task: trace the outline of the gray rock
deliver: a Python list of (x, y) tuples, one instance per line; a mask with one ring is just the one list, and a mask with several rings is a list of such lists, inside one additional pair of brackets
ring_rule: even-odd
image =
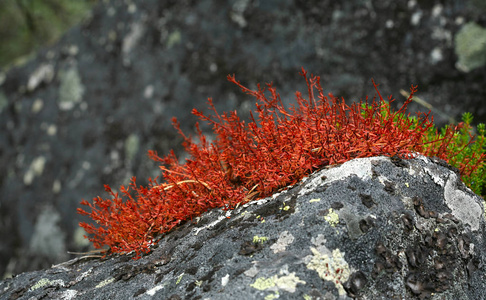
[[(225, 80), (227, 74), (234, 74), (248, 86), (273, 81), (284, 101), (291, 103), (295, 90), (306, 91), (305, 85), (298, 73), (301, 67), (321, 76), (324, 89), (350, 101), (374, 94), (370, 79), (374, 77), (384, 96), (392, 93), (401, 101), (400, 89), (408, 90), (411, 83), (419, 85), (418, 96), (456, 119), (464, 111), (474, 112), (477, 121), (486, 122), (485, 90), (486, 68), (475, 64), (466, 71), (457, 67), (458, 60), (475, 61), (477, 47), (465, 54), (463, 45), (456, 47), (456, 34), (472, 22), (484, 28), (485, 7), (478, 1), (412, 1), (406, 0), (294, 1), (221, 1), (207, 0), (195, 1), (116, 0), (99, 2), (88, 19), (72, 29), (58, 42), (42, 50), (28, 63), (0, 73), (0, 219), (0, 277), (47, 267), (66, 259), (66, 251), (84, 251), (89, 249), (78, 223), (85, 220), (75, 212), (81, 200), (105, 195), (103, 185), (108, 184), (114, 188), (127, 183), (134, 174), (139, 184), (146, 184), (147, 178), (160, 175), (157, 166), (145, 157), (148, 149), (153, 149), (163, 156), (172, 149), (181, 154), (180, 139), (171, 126), (171, 117), (178, 117), (185, 132), (192, 132), (196, 120), (190, 114), (192, 108), (205, 109), (207, 97), (212, 97), (219, 111), (237, 110), (243, 118), (254, 102)], [(52, 247), (38, 243), (45, 237), (54, 234)], [(435, 120), (441, 125), (449, 118), (436, 111)], [(413, 102), (411, 111), (426, 110)], [(52, 219), (44, 217), (46, 212), (52, 212)]]
[(4, 298), (13, 299), (168, 299), (348, 299), (486, 299), (486, 254), (484, 205), (481, 198), (474, 194), (459, 181), (454, 169), (439, 161), (419, 156), (413, 159), (405, 160), (377, 157), (357, 159), (313, 173), (298, 184), (271, 197), (248, 203), (232, 211), (212, 210), (161, 237), (151, 253), (138, 260), (131, 260), (129, 256), (115, 256), (102, 259), (83, 257), (60, 264), (47, 270), (20, 274), (14, 278), (0, 282), (0, 291)]

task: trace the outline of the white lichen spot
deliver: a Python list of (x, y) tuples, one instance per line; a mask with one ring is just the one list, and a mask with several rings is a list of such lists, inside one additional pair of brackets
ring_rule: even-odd
[(98, 285), (95, 286), (95, 288), (100, 288), (105, 286), (115, 281), (115, 278), (110, 278), (106, 279), (98, 284)]
[(41, 64), (32, 74), (29, 78), (27, 85), (27, 89), (29, 92), (33, 91), (42, 83), (50, 83), (54, 77), (54, 67), (50, 64)]
[(441, 50), (439, 47), (435, 47), (432, 51), (430, 55), (431, 60), (432, 64), (436, 64), (441, 61), (443, 60), (442, 48)]
[(53, 136), (56, 135), (57, 131), (57, 129), (56, 125), (52, 124), (48, 126), (46, 132), (49, 136)]
[(32, 161), (30, 166), (26, 173), (25, 172), (23, 180), (25, 185), (29, 185), (33, 183), (34, 178), (39, 176), (42, 175), (44, 168), (46, 160), (47, 159), (43, 156), (39, 156)]
[(221, 278), (221, 283), (223, 287), (225, 287), (229, 281), (229, 274), (226, 274), (225, 276)]
[(133, 23), (130, 27), (130, 32), (127, 34), (123, 40), (122, 45), (122, 51), (123, 63), (125, 66), (130, 65), (131, 61), (129, 56), (132, 50), (135, 46), (139, 44), (140, 40), (143, 36), (145, 32), (145, 27), (143, 23)]
[(140, 142), (138, 135), (131, 133), (125, 141), (125, 155), (126, 159), (128, 162), (132, 162), (139, 150)]
[(137, 10), (137, 8), (135, 4), (134, 3), (130, 3), (127, 10), (128, 12), (128, 13), (132, 14), (136, 12)]
[(72, 241), (73, 239), (74, 244), (81, 248), (81, 247), (85, 247), (91, 245), (91, 242), (84, 236), (88, 236), (87, 232), (84, 229), (84, 228), (78, 226), (74, 231)]
[[(444, 181), (440, 176), (441, 173), (436, 169), (437, 170), (433, 170), (429, 168), (424, 168), (424, 170), (431, 178), (436, 184), (440, 186), (444, 186), (445, 182)], [(427, 162), (430, 163), (430, 162), (431, 161)]]
[(164, 283), (165, 284), (158, 285), (147, 291), (146, 294), (150, 296), (154, 296), (156, 292), (162, 289), (163, 289), (166, 284)]
[(435, 17), (439, 17), (442, 13), (444, 7), (440, 4), (437, 4), (433, 6), (432, 11), (432, 17), (437, 18)]
[(325, 184), (329, 184), (335, 181), (342, 180), (350, 176), (356, 176), (360, 179), (366, 180), (372, 177), (371, 162), (374, 161), (382, 161), (388, 158), (380, 157), (374, 157), (370, 158), (359, 158), (348, 161), (339, 166), (329, 169), (325, 169), (315, 174), (315, 176), (311, 180), (307, 180), (304, 184), (304, 187), (299, 191), (299, 195), (304, 195), (311, 191), (313, 191), (317, 186), (321, 186), (323, 183), (322, 176), (326, 176)]
[(451, 172), (451, 173), (444, 187), (444, 196), (446, 204), (451, 209), (452, 213), (455, 217), (471, 226), (471, 230), (476, 231), (479, 229), (479, 225), (482, 212), (481, 206), (477, 203), (473, 197), (458, 189), (457, 188), (456, 183), (458, 179), (456, 174)]
[(57, 180), (54, 180), (52, 188), (52, 192), (55, 194), (57, 194), (61, 191), (62, 187), (62, 185), (59, 179), (55, 179)]
[(60, 71), (59, 75), (60, 81), (58, 104), (61, 110), (69, 110), (73, 108), (77, 103), (81, 102), (84, 91), (85, 90), (83, 85), (78, 71), (76, 67), (72, 67), (65, 71)]
[(254, 277), (259, 273), (259, 270), (256, 265), (253, 265), (252, 267), (244, 272), (245, 276), (253, 278)]
[(218, 65), (217, 64), (213, 62), (213, 63), (210, 64), (209, 70), (212, 74), (213, 73), (217, 72), (218, 68)]
[(243, 28), (247, 26), (247, 21), (245, 18), (244, 13), (247, 8), (250, 1), (248, 0), (239, 0), (241, 1), (237, 1), (233, 4), (232, 9), (230, 12), (230, 16), (231, 20), (240, 26), (240, 28)]
[(294, 236), (287, 231), (283, 231), (279, 236), (278, 240), (271, 246), (270, 245), (270, 249), (272, 249), (274, 253), (277, 253), (285, 251), (287, 246), (291, 244), (294, 240)]
[(311, 261), (307, 264), (307, 268), (316, 271), (323, 280), (329, 281), (333, 282), (336, 287), (338, 291), (339, 295), (345, 295), (345, 291), (342, 284), (348, 280), (351, 272), (348, 264), (344, 258), (344, 254), (338, 249), (333, 250), (332, 257), (325, 254), (321, 253), (315, 248), (311, 247), (310, 249), (313, 254)]
[(311, 242), (317, 250), (321, 253), (331, 254), (331, 251), (326, 247), (326, 243), (327, 241), (324, 235), (319, 233), (317, 237), (313, 237), (311, 238)]
[(41, 111), (44, 105), (43, 104), (43, 100), (39, 98), (38, 98), (33, 102), (32, 106), (31, 111), (36, 114)]
[(34, 253), (41, 254), (50, 257), (54, 257), (58, 259), (66, 258), (65, 240), (65, 236), (59, 224), (61, 220), (61, 215), (53, 206), (47, 205), (41, 211), (36, 220), (33, 234), (29, 246), (30, 250)]
[(77, 290), (69, 289), (67, 290), (66, 290), (61, 293), (60, 292), (59, 298), (64, 300), (75, 299), (79, 292)]
[(193, 229), (194, 233), (194, 235), (198, 235), (199, 232), (204, 229), (209, 229), (213, 227), (223, 220), (227, 219), (226, 218), (226, 216), (219, 216), (216, 220), (209, 224), (203, 227)]
[(152, 98), (152, 97), (154, 94), (154, 86), (152, 85), (147, 85), (144, 90), (144, 93), (143, 91), (144, 98), (148, 99)]
[(410, 22), (413, 26), (415, 26), (419, 25), (423, 12), (419, 10), (412, 14)]
[(111, 17), (115, 15), (116, 14), (116, 10), (115, 8), (111, 6), (111, 7), (108, 8), (106, 12), (109, 17)]
[(334, 212), (332, 208), (330, 208), (328, 214), (324, 216), (324, 219), (333, 227), (335, 227), (339, 222), (339, 215), (335, 212)]

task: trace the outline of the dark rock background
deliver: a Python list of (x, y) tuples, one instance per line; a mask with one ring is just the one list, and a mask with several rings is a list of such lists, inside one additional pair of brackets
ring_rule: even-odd
[[(437, 124), (445, 124), (449, 116), (457, 120), (464, 111), (474, 112), (477, 121), (486, 122), (484, 50), (475, 43), (483, 39), (481, 28), (486, 25), (484, 4), (480, 1), (347, 1), (343, 3), (332, 1), (170, 1), (141, 0), (137, 1), (104, 1), (95, 7), (87, 20), (67, 32), (57, 43), (38, 52), (36, 57), (25, 64), (0, 73), (0, 274), (8, 275), (46, 267), (69, 258), (67, 251), (83, 251), (89, 249), (77, 224), (82, 218), (75, 213), (80, 201), (103, 194), (103, 183), (116, 187), (136, 175), (140, 184), (150, 176), (157, 176), (157, 166), (146, 158), (146, 150), (153, 149), (164, 155), (173, 148), (180, 152), (180, 139), (171, 127), (171, 117), (176, 116), (187, 131), (191, 132), (195, 119), (189, 114), (193, 107), (204, 109), (207, 97), (213, 97), (220, 111), (239, 110), (244, 117), (254, 102), (225, 80), (226, 75), (235, 73), (240, 80), (251, 87), (271, 81), (277, 86), (283, 98), (291, 100), (296, 90), (306, 91), (304, 82), (298, 74), (301, 67), (321, 76), (325, 90), (352, 101), (374, 93), (370, 79), (380, 83), (382, 95), (395, 94), (398, 104), (404, 100), (399, 91), (408, 89), (412, 83), (420, 85), (418, 96), (434, 106)], [(464, 30), (466, 23), (478, 26), (471, 36)], [(423, 106), (413, 103), (410, 111), (424, 110)]]

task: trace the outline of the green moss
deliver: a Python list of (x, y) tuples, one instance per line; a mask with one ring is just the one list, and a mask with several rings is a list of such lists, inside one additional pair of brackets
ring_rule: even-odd
[[(471, 113), (466, 112), (462, 116), (462, 126), (448, 145), (449, 149), (453, 150), (451, 153), (460, 152), (456, 155), (448, 158), (450, 164), (459, 169), (463, 165), (467, 165), (473, 167), (477, 167), (469, 174), (461, 174), (462, 181), (473, 191), (484, 198), (486, 191), (486, 164), (483, 156), (486, 152), (486, 131), (485, 124), (479, 123), (476, 128), (472, 125), (473, 117)], [(455, 125), (450, 124), (439, 131), (432, 127), (425, 138), (426, 141), (432, 141), (443, 138), (448, 128)], [(429, 147), (433, 147), (432, 143)]]
[(253, 237), (253, 243), (260, 243), (262, 244), (268, 240), (268, 238), (266, 237), (261, 237), (257, 235)]
[(74, 1), (52, 0), (18, 0), (14, 1), (2, 1), (2, 9), (0, 9), (0, 34), (2, 37), (2, 43), (0, 43), (0, 67), (20, 63), (16, 61), (34, 51), (41, 46), (54, 42), (68, 29), (86, 17), (89, 11), (97, 1), (95, 0), (80, 0)]
[[(472, 125), (473, 117), (471, 113), (467, 112), (462, 114), (462, 121), (459, 125), (459, 129), (454, 132), (454, 136), (447, 144), (448, 155), (446, 159), (450, 165), (463, 170), (461, 173), (461, 180), (475, 193), (485, 198), (486, 194), (486, 164), (484, 159), (486, 155), (486, 125), (480, 122), (476, 127)], [(429, 128), (424, 137), (424, 152), (431, 149), (436, 150), (438, 143), (434, 141), (441, 141), (446, 136), (446, 132), (453, 129), (457, 125), (452, 123), (438, 130), (435, 126)], [(408, 120), (413, 123), (412, 129), (419, 124), (420, 120), (415, 116), (407, 116)], [(395, 118), (395, 121), (400, 118), (404, 118), (404, 114), (398, 113)], [(386, 109), (389, 103), (382, 108), (382, 114), (386, 116)]]

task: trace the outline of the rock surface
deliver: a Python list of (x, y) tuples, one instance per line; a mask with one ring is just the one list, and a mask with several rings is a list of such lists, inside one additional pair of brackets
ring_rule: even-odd
[(148, 299), (309, 299), (486, 299), (486, 265), (485, 220), (482, 200), (463, 185), (453, 168), (442, 162), (420, 156), (410, 160), (393, 159), (382, 157), (357, 159), (313, 173), (297, 185), (268, 198), (246, 204), (233, 211), (213, 210), (192, 221), (184, 224), (161, 238), (151, 253), (138, 260), (132, 260), (127, 256), (110, 257), (105, 259), (81, 258), (57, 265), (47, 270), (20, 274), (14, 278), (0, 282), (1, 298), (16, 299)]
[[(452, 117), (464, 111), (471, 111), (485, 123), (486, 69), (482, 52), (486, 10), (481, 1), (409, 1), (401, 0), (345, 1), (223, 1), (208, 0), (194, 1), (115, 1), (100, 1), (88, 20), (71, 30), (57, 43), (39, 52), (36, 58), (24, 65), (0, 74), (0, 238), (0, 277), (46, 267), (70, 258), (65, 252), (89, 249), (77, 223), (83, 219), (75, 213), (80, 201), (103, 195), (103, 183), (115, 187), (127, 183), (133, 174), (141, 185), (150, 176), (158, 176), (157, 166), (146, 158), (146, 150), (153, 149), (163, 156), (173, 147), (180, 153), (180, 140), (170, 125), (173, 115), (182, 120), (184, 129), (193, 128), (194, 120), (190, 114), (192, 108), (205, 108), (206, 97), (213, 97), (219, 111), (238, 110), (242, 115), (252, 107), (253, 99), (243, 96), (238, 89), (225, 81), (226, 74), (234, 74), (248, 86), (273, 81), (285, 100), (293, 99), (295, 90), (306, 91), (305, 84), (297, 73), (303, 65), (309, 72), (321, 75), (324, 89), (350, 101), (372, 94), (371, 76), (380, 84), (384, 96), (392, 93), (401, 100), (400, 89), (408, 90), (411, 83), (419, 85), (419, 96)], [(442, 123), (448, 119), (437, 113), (436, 120)], [(415, 103), (411, 110), (424, 109)]]

